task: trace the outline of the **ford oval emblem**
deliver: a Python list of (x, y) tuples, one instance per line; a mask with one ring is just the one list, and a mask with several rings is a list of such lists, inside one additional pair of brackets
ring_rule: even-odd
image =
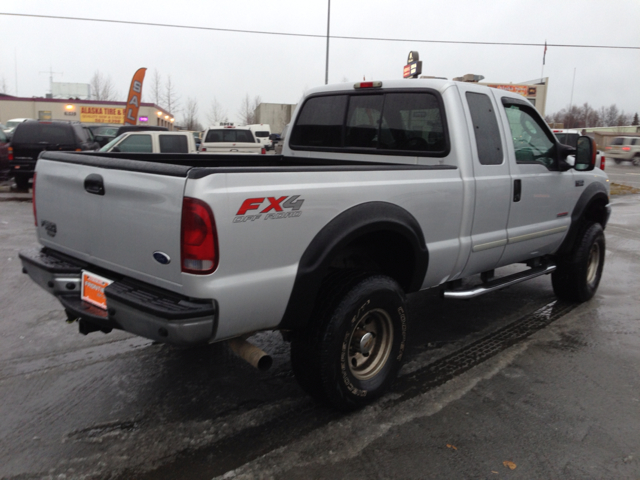
[(169, 256), (163, 252), (157, 251), (153, 253), (153, 255), (154, 259), (159, 263), (163, 265), (165, 265), (169, 264), (171, 260)]

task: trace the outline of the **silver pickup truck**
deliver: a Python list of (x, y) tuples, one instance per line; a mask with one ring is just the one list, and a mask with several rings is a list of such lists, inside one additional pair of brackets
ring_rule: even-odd
[[(70, 320), (78, 320), (81, 333), (120, 329), (161, 342), (185, 345), (224, 341), (260, 367), (267, 358), (244, 340), (259, 330), (281, 330), (290, 341), (293, 372), (303, 388), (319, 400), (344, 410), (361, 407), (383, 394), (401, 366), (408, 334), (405, 293), (438, 287), (446, 298), (467, 299), (548, 273), (559, 298), (580, 302), (592, 298), (600, 282), (605, 252), (604, 229), (610, 214), (608, 176), (595, 165), (595, 145), (589, 137), (580, 137), (576, 149), (559, 143), (533, 106), (521, 96), (475, 84), (429, 79), (331, 85), (309, 91), (297, 108), (281, 155), (176, 155), (43, 152), (37, 164), (33, 206), (41, 250), (21, 252), (22, 266), (35, 282), (58, 298)], [(496, 268), (522, 263), (517, 273), (497, 277)]]

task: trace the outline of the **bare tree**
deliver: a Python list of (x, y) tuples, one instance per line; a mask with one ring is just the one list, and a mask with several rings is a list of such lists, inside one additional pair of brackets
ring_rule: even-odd
[(189, 97), (187, 100), (184, 110), (183, 118), (182, 123), (184, 127), (188, 130), (193, 130), (197, 131), (202, 129), (202, 128), (198, 120), (198, 105), (196, 99)]
[(219, 122), (229, 122), (227, 112), (223, 109), (222, 105), (218, 102), (215, 96), (210, 106), (209, 112), (207, 118), (210, 124), (211, 125), (215, 124)]
[(640, 125), (640, 120), (638, 114), (639, 113), (635, 113), (635, 114), (632, 121), (631, 125), (636, 126)]
[(151, 83), (151, 94), (152, 100), (156, 106), (161, 106), (161, 103), (163, 95), (163, 89), (161, 77), (156, 68), (154, 71), (152, 78), (150, 79)]
[(256, 96), (252, 101), (250, 98), (248, 93), (246, 95), (242, 102), (240, 109), (238, 113), (242, 123), (248, 125), (257, 123), (257, 118), (256, 111), (261, 102), (260, 96)]
[(167, 79), (164, 86), (164, 94), (162, 98), (163, 103), (165, 108), (175, 117), (179, 111), (179, 106), (180, 98), (177, 93), (176, 88), (171, 79), (171, 75), (167, 75)]
[(91, 93), (94, 100), (111, 101), (115, 100), (118, 96), (110, 76), (104, 76), (98, 69), (92, 77), (90, 81)]

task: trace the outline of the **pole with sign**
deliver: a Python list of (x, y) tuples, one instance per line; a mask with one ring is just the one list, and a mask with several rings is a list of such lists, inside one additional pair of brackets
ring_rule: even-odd
[(407, 63), (404, 67), (403, 74), (403, 78), (417, 78), (422, 72), (422, 63), (419, 59), (419, 53), (416, 51), (410, 51), (408, 56)]

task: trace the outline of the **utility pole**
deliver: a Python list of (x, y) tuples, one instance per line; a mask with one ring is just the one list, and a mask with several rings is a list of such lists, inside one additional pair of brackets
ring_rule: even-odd
[(40, 74), (45, 73), (49, 73), (50, 85), (50, 93), (53, 97), (52, 87), (53, 79), (53, 75), (56, 74), (63, 75), (63, 72), (54, 72), (53, 73), (52, 68), (50, 65), (50, 69), (49, 71), (39, 72)]
[(329, 51), (329, 47), (330, 25), (330, 0), (328, 0), (328, 8), (327, 27), (327, 31), (326, 52), (326, 56), (325, 77), (325, 85), (328, 84), (328, 71)]

